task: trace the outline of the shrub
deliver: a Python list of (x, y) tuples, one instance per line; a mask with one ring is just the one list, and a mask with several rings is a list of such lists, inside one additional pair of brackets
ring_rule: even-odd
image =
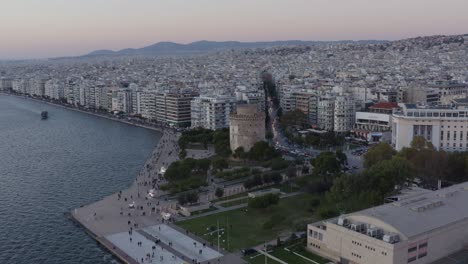
[(269, 207), (269, 206), (278, 204), (279, 202), (279, 195), (273, 194), (268, 194), (263, 196), (255, 198), (249, 200), (248, 206), (252, 208), (260, 209)]

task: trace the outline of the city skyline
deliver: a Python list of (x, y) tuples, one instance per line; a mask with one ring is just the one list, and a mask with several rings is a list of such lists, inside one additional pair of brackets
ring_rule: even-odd
[(94, 1), (86, 0), (75, 2), (55, 0), (42, 1), (36, 0), (20, 0), (3, 4), (4, 10), (9, 10), (0, 17), (0, 34), (4, 37), (4, 41), (0, 42), (0, 59), (25, 59), (83, 55), (94, 50), (107, 49), (139, 48), (162, 41), (188, 43), (201, 40), (224, 41), (228, 40), (249, 42), (262, 41), (291, 40), (295, 39), (316, 41), (335, 40), (391, 40), (428, 35), (438, 35), (465, 34), (468, 17), (464, 12), (468, 7), (468, 2), (460, 0), (451, 0), (443, 2), (435, 0), (415, 0), (410, 2), (402, 0), (388, 1), (355, 0), (344, 2), (295, 0), (291, 1), (271, 0), (250, 1), (244, 0), (233, 2), (209, 0), (190, 2), (180, 0), (160, 2), (144, 0), (137, 3), (124, 0), (109, 1), (105, 0)]

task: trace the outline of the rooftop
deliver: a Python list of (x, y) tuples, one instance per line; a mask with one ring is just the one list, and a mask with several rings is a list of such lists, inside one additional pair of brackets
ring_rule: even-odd
[(395, 202), (371, 208), (347, 215), (345, 217), (357, 217), (362, 216), (376, 219), (394, 228), (402, 235), (408, 239), (457, 222), (468, 219), (468, 210), (465, 209), (468, 202), (468, 182), (456, 185), (432, 192), (421, 192), (421, 194)]
[(374, 109), (389, 109), (398, 108), (398, 104), (393, 102), (379, 102), (369, 107), (369, 108)]

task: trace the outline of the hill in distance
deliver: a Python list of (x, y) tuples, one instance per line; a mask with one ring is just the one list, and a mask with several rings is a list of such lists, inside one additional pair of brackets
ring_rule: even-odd
[(199, 41), (187, 44), (182, 44), (171, 42), (161, 42), (141, 48), (134, 49), (132, 48), (123, 49), (118, 51), (106, 50), (98, 50), (83, 56), (90, 57), (88, 56), (136, 55), (165, 55), (188, 54), (204, 53), (221, 50), (233, 49), (262, 48), (278, 46), (303, 45), (311, 45), (327, 43), (382, 43), (387, 41), (370, 40), (368, 41), (346, 41), (348, 40), (334, 42), (318, 41), (305, 41), (297, 40), (281, 41), (259, 42), (248, 42), (228, 41), (220, 42), (203, 40), (205, 41)]

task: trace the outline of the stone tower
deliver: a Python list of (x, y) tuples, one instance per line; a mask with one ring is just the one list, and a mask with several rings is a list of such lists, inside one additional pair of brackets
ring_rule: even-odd
[(255, 104), (241, 104), (237, 106), (237, 112), (230, 115), (230, 146), (232, 151), (235, 151), (238, 147), (243, 147), (246, 152), (250, 150), (255, 143), (259, 141), (265, 140), (265, 112), (258, 112), (258, 106)]

